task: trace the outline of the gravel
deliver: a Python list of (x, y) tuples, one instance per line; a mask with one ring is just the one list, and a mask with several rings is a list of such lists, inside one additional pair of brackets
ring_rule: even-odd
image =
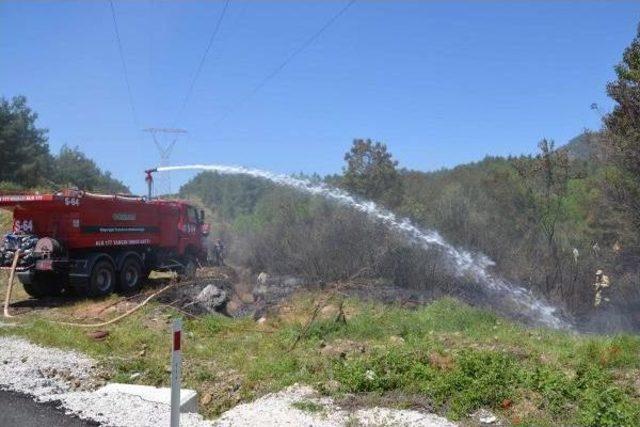
[(10, 337), (0, 337), (0, 388), (7, 390), (15, 391), (31, 395), (40, 401), (46, 401), (48, 396), (58, 395), (69, 392), (79, 383), (85, 385), (91, 382), (91, 373), (96, 365), (95, 361), (79, 353), (51, 348), (46, 348), (35, 345), (23, 339)]
[[(156, 427), (162, 425), (169, 425), (170, 409), (168, 405), (147, 401), (140, 398), (99, 388), (100, 379), (95, 376), (97, 361), (76, 352), (42, 347), (19, 338), (9, 337), (0, 337), (0, 389), (28, 394), (40, 402), (57, 402), (67, 413), (74, 414), (83, 419), (95, 421), (106, 426), (117, 426)], [(311, 387), (295, 385), (276, 393), (268, 394), (250, 403), (238, 405), (213, 421), (204, 420), (199, 414), (181, 414), (180, 426), (191, 427), (315, 426), (322, 427), (352, 425), (372, 426), (391, 425), (398, 426), (451, 427), (456, 425), (441, 417), (412, 410), (398, 410), (378, 407), (351, 411), (344, 410), (335, 404), (331, 398), (319, 396)]]
[[(69, 393), (57, 398), (66, 410), (82, 418), (90, 419), (106, 426), (134, 426), (149, 427), (168, 426), (170, 422), (170, 409), (168, 405), (148, 401), (136, 396), (100, 389), (93, 391)], [(201, 415), (192, 413), (182, 413), (180, 419), (180, 425), (187, 427), (211, 427), (211, 423), (203, 420)]]
[[(100, 382), (94, 375), (98, 362), (77, 352), (42, 347), (31, 343), (23, 339), (11, 337), (0, 337), (0, 389), (19, 392), (30, 395), (38, 402), (58, 402), (67, 413), (74, 414), (83, 419), (96, 421), (106, 426), (127, 426), (153, 427), (169, 425), (170, 409), (168, 405), (151, 402), (126, 394), (109, 392), (97, 387)], [(181, 426), (192, 427), (210, 427), (211, 423), (204, 420), (197, 414), (181, 414)]]
[[(379, 407), (363, 409), (351, 412), (342, 409), (334, 403), (332, 399), (325, 397), (320, 397), (312, 388), (296, 384), (280, 392), (269, 394), (250, 403), (239, 405), (223, 414), (213, 425), (220, 427), (287, 426), (302, 426), (333, 427), (349, 425), (368, 426), (390, 426), (445, 427), (453, 427), (457, 425), (439, 416), (411, 410), (399, 410)], [(303, 408), (314, 408), (307, 410)]]

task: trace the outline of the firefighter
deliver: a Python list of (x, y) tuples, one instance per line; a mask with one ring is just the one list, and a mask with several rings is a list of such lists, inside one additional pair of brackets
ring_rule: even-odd
[(224, 259), (224, 247), (223, 243), (221, 239), (217, 239), (213, 249), (214, 262), (216, 266), (225, 266)]
[(609, 298), (602, 296), (602, 291), (610, 286), (609, 276), (604, 275), (603, 270), (599, 269), (596, 272), (596, 281), (593, 285), (595, 289), (594, 307), (599, 307), (602, 301), (609, 302)]
[(208, 266), (210, 266), (214, 265), (215, 261), (214, 245), (210, 240), (205, 237), (203, 237), (203, 246), (206, 250), (206, 261)]

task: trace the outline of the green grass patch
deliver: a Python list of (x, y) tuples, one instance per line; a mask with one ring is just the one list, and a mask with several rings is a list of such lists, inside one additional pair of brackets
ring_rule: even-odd
[(295, 402), (291, 406), (295, 408), (305, 412), (316, 413), (322, 413), (326, 408), (322, 405), (317, 403), (310, 400), (304, 400)]
[[(529, 329), (450, 299), (445, 299), (416, 310), (345, 300), (347, 323), (334, 322), (335, 316), (320, 316), (305, 330), (306, 324), (321, 294), (306, 294), (293, 299), (288, 314), (270, 316), (266, 325), (259, 325), (249, 319), (230, 319), (216, 315), (184, 320), (184, 385), (214, 397), (202, 409), (206, 415), (214, 416), (236, 404), (299, 382), (311, 385), (322, 392), (339, 396), (348, 393), (392, 396), (395, 407), (410, 406), (410, 397), (421, 396), (438, 412), (454, 419), (463, 419), (479, 408), (487, 408), (514, 423), (542, 425), (631, 426), (640, 425), (640, 402), (637, 378), (640, 374), (640, 338), (636, 336), (585, 336), (543, 329)], [(65, 310), (37, 314), (38, 318), (27, 316), (22, 327), (0, 330), (0, 334), (18, 334), (40, 344), (79, 350), (98, 359), (116, 381), (129, 382), (133, 373), (140, 373), (135, 382), (157, 385), (169, 385), (167, 369), (170, 358), (170, 320), (179, 313), (152, 303), (139, 312), (108, 328), (109, 336), (103, 341), (94, 340), (82, 329), (57, 325), (47, 320), (47, 316), (65, 317)], [(293, 343), (304, 330), (304, 334), (293, 349)]]

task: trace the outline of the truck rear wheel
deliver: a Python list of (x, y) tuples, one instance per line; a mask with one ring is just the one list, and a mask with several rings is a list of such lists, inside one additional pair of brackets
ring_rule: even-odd
[(106, 296), (113, 292), (115, 287), (116, 279), (115, 269), (110, 261), (105, 259), (101, 259), (95, 263), (90, 274), (88, 291), (90, 296), (95, 297)]
[(121, 293), (133, 293), (139, 289), (143, 278), (143, 272), (142, 265), (136, 257), (130, 256), (125, 260), (119, 273), (119, 277), (118, 288)]

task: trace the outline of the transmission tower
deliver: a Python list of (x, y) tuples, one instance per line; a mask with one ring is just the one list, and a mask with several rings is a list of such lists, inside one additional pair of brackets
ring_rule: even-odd
[[(180, 135), (188, 133), (185, 129), (167, 128), (148, 128), (143, 131), (150, 133), (160, 156), (160, 166), (170, 166), (169, 160), (176, 143)], [(159, 172), (156, 180), (155, 189), (156, 196), (162, 194), (171, 194), (171, 183), (169, 171)]]

